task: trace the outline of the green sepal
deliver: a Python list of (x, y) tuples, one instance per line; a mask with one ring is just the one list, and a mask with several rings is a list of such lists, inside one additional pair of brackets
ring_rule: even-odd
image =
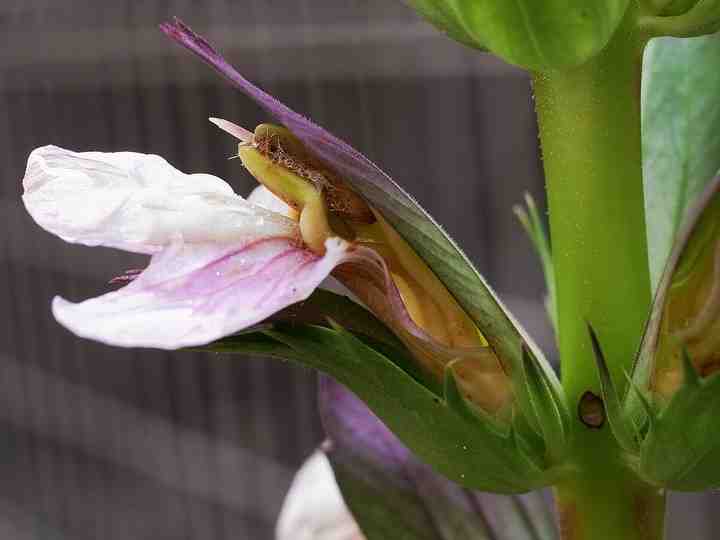
[(593, 2), (569, 2), (565, 0), (515, 0), (511, 2), (504, 0), (404, 0), (433, 24), (454, 39), (475, 48), (488, 50), (513, 64), (535, 71), (546, 71), (580, 65), (599, 53), (607, 44), (622, 20), (629, 5), (629, 0), (605, 0)]
[[(207, 349), (224, 352), (248, 353), (285, 358), (328, 374), (352, 390), (421, 459), (449, 478), (467, 487), (499, 493), (521, 493), (551, 484), (550, 472), (537, 465), (544, 462), (544, 456), (528, 456), (525, 451), (532, 446), (518, 444), (506, 433), (500, 433), (496, 424), (487, 422), (467, 408), (462, 412), (460, 395), (447, 399), (452, 393), (452, 383), (448, 387), (447, 397), (431, 390), (419, 380), (400, 367), (404, 362), (396, 359), (408, 353), (389, 344), (352, 334), (345, 329), (302, 324), (275, 323), (271, 329), (233, 336), (212, 345)], [(379, 345), (385, 350), (382, 354), (376, 349)]]
[(633, 419), (626, 414), (616, 387), (612, 379), (597, 336), (592, 326), (588, 323), (587, 325), (595, 358), (601, 385), (601, 390), (606, 416), (613, 434), (623, 450), (632, 454), (638, 454), (640, 433), (633, 422)]
[(427, 389), (381, 354), (369, 347), (357, 337), (345, 331), (316, 327), (271, 330), (268, 335), (293, 349), (296, 354), (295, 358), (307, 364), (312, 363), (344, 384), (363, 400), (403, 442), (421, 458), (449, 478), (467, 487), (502, 493), (514, 493), (527, 491), (548, 484), (545, 474), (516, 449), (511, 440), (498, 434), (495, 428), (473, 420), (451, 409), (441, 397)]
[(562, 393), (558, 391), (542, 364), (534, 358), (528, 349), (523, 348), (523, 362), (521, 368), (518, 372), (519, 377), (514, 377), (514, 384), (518, 405), (528, 423), (543, 440), (547, 457), (552, 462), (560, 462), (565, 454), (569, 430), (569, 413)]
[(495, 431), (498, 436), (505, 437), (509, 436), (509, 431), (510, 425), (501, 418), (489, 414), (475, 405), (463, 395), (457, 380), (454, 369), (454, 364), (463, 361), (459, 359), (449, 363), (445, 368), (444, 373), (444, 381), (443, 388), (444, 400), (447, 406), (453, 411), (470, 422), (479, 422), (484, 424), (488, 428)]
[[(625, 413), (635, 426), (639, 426), (639, 432), (644, 440), (643, 432), (646, 432), (654, 426), (657, 420), (658, 412), (653, 406), (650, 401), (630, 375), (631, 374), (625, 373), (626, 379), (628, 382), (628, 396), (634, 397), (633, 401), (627, 398), (624, 404), (624, 409)], [(635, 407), (630, 406), (631, 404)]]
[(684, 345), (681, 350), (681, 356), (683, 367), (684, 384), (690, 388), (700, 388), (702, 383), (700, 375), (693, 364), (687, 349)]
[(661, 411), (650, 429), (641, 449), (640, 473), (649, 482), (671, 489), (682, 491), (700, 491), (720, 487), (720, 430), (716, 429), (720, 414), (720, 373), (703, 380), (699, 378), (692, 364), (685, 361), (686, 379), (680, 388)]

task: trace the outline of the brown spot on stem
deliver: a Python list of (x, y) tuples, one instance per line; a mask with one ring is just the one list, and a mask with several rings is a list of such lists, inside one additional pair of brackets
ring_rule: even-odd
[(591, 391), (586, 391), (582, 396), (578, 405), (578, 415), (583, 424), (592, 429), (600, 429), (603, 425), (605, 421), (605, 412), (603, 400)]

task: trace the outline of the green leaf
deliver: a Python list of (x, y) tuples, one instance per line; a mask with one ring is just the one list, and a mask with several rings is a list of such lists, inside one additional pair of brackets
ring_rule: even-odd
[(519, 446), (507, 433), (502, 433), (494, 422), (485, 422), (482, 415), (473, 415), (457, 409), (457, 403), (449, 404), (442, 394), (433, 390), (403, 368), (413, 361), (407, 357), (407, 351), (365, 336), (354, 335), (345, 330), (311, 325), (275, 323), (271, 327), (226, 338), (205, 349), (220, 352), (250, 353), (285, 358), (328, 374), (347, 386), (362, 399), (413, 452), (440, 472), (455, 481), (472, 488), (501, 493), (519, 493), (551, 484), (557, 471), (537, 464), (545, 464), (544, 456), (527, 454), (535, 447)]
[(629, 0), (605, 0), (593, 2), (569, 2), (565, 0), (448, 0), (404, 0), (432, 23), (455, 39), (472, 47), (489, 50), (509, 62), (536, 71), (543, 71), (582, 64), (604, 48), (621, 22), (629, 4)]
[(700, 382), (696, 377), (682, 386), (662, 411), (651, 429), (642, 447), (641, 460), (641, 475), (653, 483), (672, 489), (683, 491), (697, 491), (720, 488), (720, 432), (717, 428), (717, 423), (720, 416), (720, 375), (715, 375), (708, 379)]
[(419, 14), (433, 24), (440, 30), (445, 33), (451, 38), (465, 45), (481, 50), (486, 50), (484, 43), (479, 40), (479, 36), (473, 34), (472, 30), (465, 25), (455, 10), (447, 9), (440, 3), (435, 0), (402, 0), (407, 4), (414, 8)]
[(298, 360), (317, 366), (347, 386), (366, 403), (403, 442), (422, 459), (453, 480), (465, 486), (501, 493), (522, 492), (545, 485), (549, 479), (527, 456), (517, 450), (509, 437), (500, 435), (494, 427), (461, 414), (448, 407), (445, 401), (409, 376), (386, 357), (371, 348), (356, 337), (346, 332), (316, 327), (282, 328), (268, 332), (270, 336), (293, 349)]
[(340, 326), (358, 336), (382, 354), (389, 356), (398, 367), (432, 391), (440, 395), (442, 391), (442, 385), (422, 370), (402, 343), (390, 330), (369, 311), (347, 297), (322, 289), (316, 289), (310, 297), (275, 314), (267, 321), (240, 333), (225, 338), (195, 350), (218, 352), (240, 352), (282, 359), (292, 359), (296, 356), (293, 350), (262, 333), (277, 329), (278, 325), (289, 328), (294, 326), (301, 327), (309, 325), (336, 328)]
[(720, 107), (718, 99), (720, 95), (720, 34), (690, 39), (664, 38), (652, 40), (646, 50), (643, 71), (642, 118), (643, 156), (650, 264), (653, 286), (657, 286), (675, 237), (690, 204), (720, 169)]

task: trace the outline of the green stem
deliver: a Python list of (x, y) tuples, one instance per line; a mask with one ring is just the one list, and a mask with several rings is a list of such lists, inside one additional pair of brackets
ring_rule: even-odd
[(630, 483), (626, 476), (599, 476), (593, 479), (579, 477), (576, 482), (555, 487), (555, 493), (560, 521), (561, 536), (563, 540), (657, 540), (663, 538), (665, 507), (665, 495), (661, 491), (639, 484)]
[[(577, 411), (581, 396), (588, 391), (600, 396), (599, 382), (586, 325), (588, 321), (598, 334), (615, 384), (622, 393), (626, 385), (624, 373), (630, 370), (650, 307), (651, 295), (644, 211), (640, 129), (640, 95), (641, 59), (644, 41), (636, 31), (637, 6), (632, 2), (625, 20), (605, 50), (591, 61), (577, 68), (534, 75), (534, 86), (547, 187), (557, 295), (558, 326), (563, 385), (571, 410)], [(663, 508), (663, 496), (637, 482), (623, 465), (622, 453), (606, 422), (601, 429), (590, 429), (574, 414), (572, 455), (579, 471), (576, 478), (557, 488), (559, 507), (565, 516), (572, 516), (573, 527), (566, 527), (565, 539), (657, 540), (662, 537), (662, 511), (653, 512), (654, 526), (648, 529), (645, 508)]]

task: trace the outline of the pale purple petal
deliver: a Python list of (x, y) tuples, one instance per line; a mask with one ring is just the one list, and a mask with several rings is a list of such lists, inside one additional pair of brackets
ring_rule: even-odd
[(148, 268), (133, 281), (122, 289), (75, 304), (58, 297), (53, 300), (53, 313), (58, 321), (79, 336), (118, 346), (171, 349), (206, 344), (260, 322), (279, 310), (307, 298), (312, 292), (344, 258), (350, 245), (337, 239), (327, 241), (327, 253), (321, 257), (298, 245), (292, 238), (271, 237), (249, 242), (230, 244), (192, 244), (177, 242), (153, 257)]
[[(160, 29), (169, 37), (196, 54), (241, 91), (253, 100), (277, 121), (285, 126), (296, 136), (316, 155), (329, 164), (352, 183), (353, 187), (357, 189), (381, 211), (389, 204), (401, 204), (405, 206), (405, 211), (420, 215), (426, 220), (433, 221), (420, 206), (382, 170), (365, 156), (351, 146), (300, 114), (294, 111), (244, 78), (239, 72), (222, 57), (206, 39), (197, 34), (180, 20), (176, 18), (173, 22), (162, 23)], [(389, 212), (383, 212), (389, 220), (394, 221), (396, 210)], [(448, 250), (456, 247), (448, 245)]]
[(506, 496), (478, 492), (463, 488), (433, 471), (429, 466), (419, 461), (381, 421), (373, 414), (363, 402), (343, 386), (327, 376), (320, 376), (320, 414), (329, 440), (327, 451), (336, 473), (347, 481), (363, 486), (362, 505), (354, 508), (352, 495), (346, 502), (352, 511), (359, 510), (355, 517), (368, 534), (372, 529), (374, 520), (391, 520), (411, 538), (421, 540), (473, 540), (477, 538), (492, 538), (498, 540), (554, 540), (557, 535), (551, 512), (541, 494), (537, 492), (524, 495)]
[(234, 193), (231, 187), (221, 179), (207, 174), (183, 174), (159, 156), (128, 152), (109, 153), (93, 152), (79, 153), (53, 146), (44, 146), (30, 153), (23, 183), (24, 191), (23, 200), (28, 211), (40, 226), (67, 241), (93, 246), (101, 245), (142, 253), (156, 253), (169, 244), (181, 238), (184, 243), (245, 242), (265, 236), (297, 236), (297, 228), (294, 222), (267, 210), (253, 205)]

